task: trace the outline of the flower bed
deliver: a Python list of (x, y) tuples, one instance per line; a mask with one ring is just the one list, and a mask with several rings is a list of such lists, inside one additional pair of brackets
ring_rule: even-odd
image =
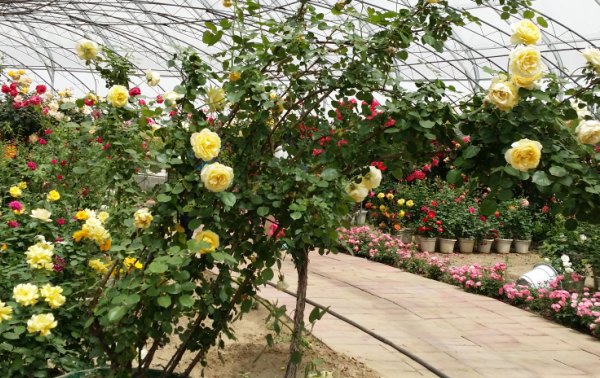
[[(417, 253), (413, 244), (405, 244), (398, 238), (367, 226), (343, 228), (338, 229), (340, 239), (352, 254), (388, 264), (410, 272), (458, 286), (469, 292), (488, 296), (539, 314), (566, 326), (589, 332), (596, 337), (600, 337), (600, 291), (592, 292), (587, 287), (580, 290), (568, 290), (564, 275), (560, 275), (545, 288), (534, 289), (507, 281), (505, 263), (498, 262), (491, 266), (475, 264), (451, 267), (448, 258), (439, 258), (428, 253)], [(573, 273), (569, 278), (573, 282), (579, 281), (581, 277)]]

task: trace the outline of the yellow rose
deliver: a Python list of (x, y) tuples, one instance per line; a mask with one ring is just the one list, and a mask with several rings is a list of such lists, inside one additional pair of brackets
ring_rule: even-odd
[(62, 295), (63, 289), (59, 286), (51, 286), (50, 284), (46, 284), (40, 288), (40, 293), (45, 299), (45, 300), (52, 309), (58, 308), (64, 304), (66, 298)]
[(519, 46), (512, 51), (509, 58), (509, 68), (512, 75), (527, 78), (537, 76), (546, 68), (542, 61), (541, 54), (535, 47), (527, 46)]
[(13, 299), (18, 303), (23, 306), (28, 306), (36, 304), (39, 298), (38, 286), (28, 283), (26, 284), (20, 284), (14, 287), (13, 292)]
[(413, 207), (414, 205), (414, 204), (413, 200), (409, 200), (406, 202), (406, 206), (409, 207)]
[(61, 198), (59, 192), (55, 190), (53, 190), (48, 193), (46, 198), (47, 198), (48, 201), (53, 201), (51, 202), (57, 201)]
[(369, 166), (369, 171), (367, 174), (363, 176), (362, 180), (362, 184), (367, 188), (371, 190), (376, 188), (380, 185), (382, 178), (382, 172), (377, 168), (373, 166)]
[(86, 39), (82, 39), (76, 44), (75, 49), (77, 54), (80, 59), (88, 61), (93, 60), (97, 57), (99, 50), (98, 44), (90, 40)]
[(367, 196), (369, 193), (369, 189), (362, 184), (363, 183), (357, 184), (353, 182), (346, 187), (346, 192), (354, 201), (358, 203), (363, 201)]
[(211, 253), (215, 251), (219, 246), (220, 241), (218, 235), (212, 231), (206, 230), (207, 231), (202, 231), (197, 234), (194, 238), (195, 241), (208, 243), (208, 247), (201, 247), (195, 255), (199, 257), (203, 254)]
[(528, 171), (529, 169), (536, 168), (540, 162), (542, 146), (539, 142), (526, 139), (522, 139), (510, 145), (512, 148), (508, 149), (505, 154), (505, 159), (512, 167), (520, 171)]
[(124, 259), (123, 264), (129, 271), (133, 268), (140, 270), (143, 269), (143, 265), (139, 260), (138, 258), (134, 257), (128, 257)]
[(31, 217), (39, 220), (43, 222), (51, 222), (50, 215), (51, 217), (51, 212), (45, 209), (39, 209), (39, 208), (31, 211)]
[(435, 4), (439, 3), (440, 0), (427, 0), (425, 1), (429, 4)]
[(0, 301), (0, 323), (1, 323), (6, 320), (10, 320), (12, 318), (12, 314), (13, 310), (11, 306), (6, 305), (4, 302)]
[(25, 182), (20, 182), (17, 186), (21, 189), (23, 190), (27, 189), (27, 183)]
[(119, 85), (113, 85), (109, 90), (106, 98), (108, 103), (117, 108), (124, 107), (128, 104), (129, 96), (129, 92), (125, 86)]
[(491, 103), (501, 110), (508, 111), (517, 105), (519, 97), (518, 96), (518, 88), (513, 84), (500, 78), (497, 78), (493, 80), (485, 100)]
[(21, 74), (14, 70), (9, 70), (7, 73), (8, 76), (12, 79), (16, 81), (20, 78)]
[(211, 160), (218, 156), (221, 148), (221, 140), (219, 136), (215, 133), (204, 127), (200, 132), (193, 133), (190, 138), (190, 142), (196, 158), (200, 158), (205, 161)]
[(85, 230), (78, 230), (73, 233), (72, 238), (73, 238), (75, 242), (79, 242), (83, 239), (88, 237), (88, 232)]
[(232, 0), (223, 0), (222, 3), (225, 8), (228, 8), (232, 6)]
[(388, 193), (386, 196), (386, 197), (388, 200), (392, 200), (394, 197), (395, 196), (391, 193)]
[(405, 216), (405, 211), (403, 210), (401, 210), (398, 215), (400, 218), (404, 218)]
[(541, 37), (540, 29), (531, 21), (527, 19), (525, 19), (517, 23), (512, 24), (511, 27), (513, 33), (511, 37), (511, 43), (516, 44), (533, 45), (537, 44)]
[(576, 129), (577, 137), (580, 143), (594, 145), (600, 143), (600, 121), (594, 120), (585, 120), (580, 122)]
[(98, 273), (103, 274), (107, 272), (109, 267), (109, 264), (105, 263), (98, 259), (93, 259), (88, 262), (88, 266), (94, 270)]
[(229, 79), (231, 82), (235, 82), (239, 80), (241, 77), (241, 73), (238, 71), (231, 71), (229, 74)]
[(178, 93), (174, 91), (166, 92), (163, 96), (164, 100), (169, 103), (169, 104), (172, 108), (176, 107), (177, 101), (183, 98), (185, 96), (182, 94)]
[(398, 200), (397, 203), (400, 206), (404, 206), (405, 202), (406, 202), (405, 199), (402, 198)]
[(51, 244), (44, 242), (38, 242), (28, 248), (25, 254), (27, 258), (27, 262), (31, 268), (40, 269), (44, 269), (52, 271), (54, 265), (52, 259), (54, 254), (53, 252), (54, 248)]
[(86, 220), (89, 218), (89, 214), (85, 210), (81, 210), (76, 213), (75, 218), (78, 220)]
[(209, 191), (216, 192), (220, 192), (225, 190), (231, 186), (234, 177), (234, 173), (232, 168), (219, 163), (214, 163), (206, 165), (202, 168), (200, 176), (202, 181), (204, 185)]
[(593, 66), (597, 73), (600, 73), (600, 50), (595, 48), (587, 47), (582, 53), (582, 54), (587, 61), (591, 66)]
[(147, 70), (145, 73), (146, 81), (149, 86), (155, 86), (159, 84), (161, 78), (159, 74), (158, 73), (151, 70)]
[(523, 88), (530, 90), (539, 89), (540, 85), (539, 80), (543, 77), (543, 72), (539, 72), (538, 74), (531, 77), (523, 77), (514, 75), (511, 77), (511, 81), (514, 85), (518, 87)]
[(22, 190), (17, 186), (13, 186), (9, 188), (9, 194), (14, 198), (18, 198), (22, 196)]
[(108, 218), (109, 218), (109, 214), (105, 211), (101, 211), (98, 215), (97, 218), (99, 219), (101, 223), (105, 223)]
[(83, 226), (81, 231), (83, 232), (84, 237), (88, 238), (92, 240), (99, 246), (103, 246), (107, 241), (110, 237), (110, 233), (106, 230), (100, 221), (96, 217), (92, 217), (87, 220)]
[(46, 336), (50, 334), (52, 329), (57, 326), (57, 322), (54, 317), (52, 313), (43, 314), (33, 315), (27, 322), (27, 329), (29, 333), (34, 333), (39, 332), (40, 336)]
[(222, 110), (225, 106), (225, 93), (222, 88), (214, 87), (208, 87), (206, 90), (206, 104), (209, 108), (209, 111), (213, 112)]
[(381, 199), (385, 198), (385, 194), (380, 192), (380, 193), (377, 194), (377, 198), (380, 199)]
[(153, 219), (153, 217), (151, 213), (148, 208), (141, 208), (134, 213), (134, 224), (136, 228), (145, 229), (149, 227)]

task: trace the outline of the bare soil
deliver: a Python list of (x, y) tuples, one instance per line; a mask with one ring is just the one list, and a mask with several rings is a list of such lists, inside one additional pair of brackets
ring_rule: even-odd
[[(211, 378), (270, 378), (283, 377), (287, 361), (290, 336), (290, 332), (285, 327), (279, 336), (274, 337), (274, 347), (268, 347), (265, 339), (266, 335), (273, 332), (269, 330), (265, 320), (268, 315), (268, 311), (263, 306), (251, 311), (233, 325), (237, 340), (226, 340), (226, 346), (221, 352), (221, 359), (216, 347), (211, 350), (208, 355), (208, 364), (204, 371), (204, 377)], [(304, 353), (302, 366), (298, 371), (298, 377), (304, 377), (307, 363), (316, 360), (322, 361), (315, 369), (321, 372), (328, 371), (333, 373), (334, 378), (377, 378), (381, 376), (362, 363), (348, 356), (335, 352), (317, 339), (309, 335), (307, 339), (310, 346)], [(178, 343), (173, 342), (158, 352), (155, 358), (157, 365), (165, 364), (175, 351)], [(180, 363), (181, 371), (192, 360), (193, 356), (186, 354)], [(202, 377), (202, 366), (196, 366), (190, 377)], [(318, 373), (310, 377), (319, 377)]]

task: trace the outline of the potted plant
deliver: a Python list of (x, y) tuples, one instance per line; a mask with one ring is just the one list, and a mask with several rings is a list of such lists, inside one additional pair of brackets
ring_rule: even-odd
[(419, 225), (417, 228), (417, 234), (419, 237), (419, 243), (421, 251), (426, 252), (434, 252), (438, 236), (445, 231), (442, 226), (442, 221), (437, 218), (436, 210), (426, 206), (422, 206), (419, 213), (420, 217)]
[(474, 251), (476, 242), (483, 232), (484, 226), (477, 212), (475, 203), (465, 203), (460, 209), (462, 216), (456, 217), (456, 227), (459, 244), (459, 249), (461, 253), (471, 253)]
[(529, 201), (524, 198), (523, 199), (512, 201), (511, 205), (508, 208), (510, 228), (514, 242), (515, 252), (520, 253), (528, 253), (534, 228), (534, 219), (529, 207)]
[(480, 223), (480, 233), (478, 239), (477, 252), (484, 253), (490, 253), (494, 241), (498, 236), (498, 223), (496, 217), (486, 217), (482, 215), (479, 217)]
[(495, 246), (496, 252), (504, 254), (509, 253), (513, 240), (511, 236), (512, 234), (510, 219), (507, 216), (507, 210), (503, 209), (501, 213), (498, 209), (494, 214), (494, 216), (497, 220), (498, 224), (497, 228), (493, 230), (495, 237)]

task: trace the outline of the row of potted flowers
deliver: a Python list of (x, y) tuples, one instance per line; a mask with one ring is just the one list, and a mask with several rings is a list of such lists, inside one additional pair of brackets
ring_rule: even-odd
[[(463, 238), (454, 239), (444, 238), (430, 238), (417, 236), (415, 241), (422, 252), (432, 252), (451, 253), (455, 252), (466, 253), (490, 253), (493, 251), (504, 254), (511, 252), (511, 247), (514, 246), (514, 252), (524, 254), (529, 252), (531, 240), (503, 239), (499, 238), (493, 239), (485, 239)], [(404, 242), (412, 242), (406, 237), (407, 233), (401, 235)]]

